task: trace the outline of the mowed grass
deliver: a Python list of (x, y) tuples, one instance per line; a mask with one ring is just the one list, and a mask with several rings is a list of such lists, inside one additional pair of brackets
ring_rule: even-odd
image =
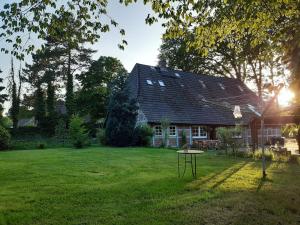
[(0, 224), (44, 224), (85, 224), (160, 225), (236, 224), (300, 224), (300, 166), (295, 164), (273, 163), (268, 165), (268, 180), (261, 181), (260, 163), (249, 160), (229, 158), (211, 153), (206, 153), (198, 157), (198, 178), (194, 181), (188, 169), (185, 178), (177, 178), (177, 153), (173, 150), (142, 148), (101, 148), (95, 147), (81, 150), (67, 149), (36, 150), (0, 152)]

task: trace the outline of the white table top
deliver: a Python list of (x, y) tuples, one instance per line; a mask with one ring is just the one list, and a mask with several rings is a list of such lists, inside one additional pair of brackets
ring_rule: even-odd
[(204, 151), (198, 150), (181, 150), (177, 151), (177, 153), (182, 154), (200, 154), (204, 153)]

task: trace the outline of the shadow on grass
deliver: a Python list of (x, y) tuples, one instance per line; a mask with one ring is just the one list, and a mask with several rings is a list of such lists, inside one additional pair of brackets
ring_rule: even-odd
[(222, 179), (216, 183), (212, 186), (213, 189), (219, 186), (232, 176), (242, 169), (243, 168), (248, 164), (248, 162), (244, 162), (242, 165), (236, 168), (234, 168)]
[(262, 177), (259, 181), (258, 188), (257, 186), (256, 192), (259, 192), (262, 188), (267, 182), (272, 182), (272, 180), (267, 177)]

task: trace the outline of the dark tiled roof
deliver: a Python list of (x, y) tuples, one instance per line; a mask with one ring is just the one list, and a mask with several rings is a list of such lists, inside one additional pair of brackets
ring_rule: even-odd
[[(256, 114), (249, 108), (247, 104), (253, 105), (255, 110), (258, 110), (259, 97), (244, 84), (239, 80), (222, 77), (217, 77), (205, 75), (201, 75), (164, 68), (154, 67), (140, 64), (136, 64), (131, 73), (129, 79), (129, 85), (133, 96), (137, 98), (141, 110), (145, 115), (149, 122), (158, 123), (163, 119), (167, 118), (171, 123), (182, 124), (200, 124), (223, 125), (235, 125), (235, 120), (233, 114), (234, 105), (240, 105), (244, 123), (248, 123)], [(147, 80), (151, 80), (153, 85), (147, 84)], [(159, 81), (163, 81), (164, 87), (159, 84)]]

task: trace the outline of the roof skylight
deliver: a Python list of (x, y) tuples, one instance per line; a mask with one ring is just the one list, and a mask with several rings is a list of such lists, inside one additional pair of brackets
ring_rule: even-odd
[(218, 83), (218, 85), (219, 85), (221, 89), (225, 90), (225, 86), (221, 83)]
[(257, 115), (260, 116), (261, 116), (261, 113), (257, 111), (255, 107), (253, 105), (249, 104), (247, 104), (248, 108)]
[(199, 81), (203, 88), (206, 88), (206, 83), (205, 85), (204, 81), (200, 80)]
[(175, 73), (175, 76), (179, 78), (181, 77), (179, 73)]
[(153, 82), (152, 81), (147, 79), (146, 81), (148, 85), (153, 85)]
[(165, 85), (166, 84), (162, 81), (160, 80), (158, 81), (160, 86), (164, 87)]
[(238, 86), (239, 89), (242, 93), (244, 90), (239, 84)]
[(156, 71), (155, 67), (154, 66), (150, 66), (151, 70)]

